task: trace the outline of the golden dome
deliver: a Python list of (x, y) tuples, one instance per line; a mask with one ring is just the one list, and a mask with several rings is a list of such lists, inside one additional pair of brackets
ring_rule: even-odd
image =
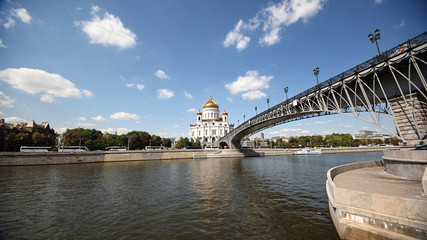
[(206, 108), (219, 108), (218, 104), (216, 104), (216, 102), (212, 100), (211, 96), (208, 101), (204, 104), (203, 109)]
[(224, 115), (228, 115), (228, 112), (224, 109), (223, 113), (221, 114)]
[(201, 113), (200, 108), (197, 113), (197, 115), (202, 115), (202, 111)]

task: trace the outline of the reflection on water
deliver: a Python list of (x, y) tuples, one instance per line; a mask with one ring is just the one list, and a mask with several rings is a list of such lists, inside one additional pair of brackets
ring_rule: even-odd
[(328, 213), (328, 202), (325, 190), (326, 172), (331, 167), (351, 162), (376, 160), (380, 159), (382, 153), (351, 154), (225, 159), (161, 161), (52, 166), (12, 167), (0, 167), (0, 239), (144, 239), (149, 238), (182, 239), (338, 239)]

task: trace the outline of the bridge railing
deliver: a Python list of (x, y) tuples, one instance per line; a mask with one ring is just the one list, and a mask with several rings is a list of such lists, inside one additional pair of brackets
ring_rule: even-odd
[(421, 34), (386, 51), (381, 54), (370, 59), (350, 69), (327, 80), (305, 91), (300, 93), (289, 99), (291, 101), (298, 99), (311, 93), (321, 88), (329, 86), (346, 78), (353, 75), (365, 70), (379, 63), (383, 62), (396, 55), (407, 51), (426, 42), (427, 42), (427, 31)]
[(257, 117), (267, 113), (278, 108), (282, 105), (286, 105), (292, 102), (310, 94), (318, 90), (336, 83), (348, 77), (363, 71), (379, 63), (386, 61), (390, 58), (407, 51), (424, 43), (427, 42), (427, 31), (421, 34), (398, 45), (393, 48), (386, 51), (381, 54), (374, 57), (352, 68), (325, 81), (318, 84), (313, 87), (302, 92), (262, 112), (251, 118), (238, 126), (232, 131), (229, 134), (236, 131), (240, 131), (240, 129), (245, 127), (249, 121), (254, 121)]

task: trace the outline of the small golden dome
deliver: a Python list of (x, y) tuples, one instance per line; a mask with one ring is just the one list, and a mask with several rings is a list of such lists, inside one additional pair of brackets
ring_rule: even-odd
[(204, 104), (203, 109), (208, 108), (219, 108), (218, 104), (214, 101), (213, 101), (211, 97), (210, 97), (208, 101)]
[(197, 115), (202, 115), (202, 111), (201, 113), (200, 108), (197, 113)]
[(224, 115), (228, 115), (228, 112), (224, 109), (223, 113), (221, 114)]

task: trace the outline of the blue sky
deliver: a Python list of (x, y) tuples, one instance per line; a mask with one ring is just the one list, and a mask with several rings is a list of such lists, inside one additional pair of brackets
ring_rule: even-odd
[[(258, 113), (267, 108), (266, 98), (270, 98), (270, 107), (285, 100), (284, 87), (289, 87), (289, 98), (313, 86), (317, 82), (312, 70), (320, 67), (319, 81), (324, 81), (374, 56), (378, 52), (367, 36), (377, 28), (381, 29), (380, 49), (384, 51), (427, 30), (427, 2), (423, 0), (402, 1), (382, 0), (363, 0), (359, 1), (341, 0), (291, 0), (277, 1), (229, 0), (207, 1), (188, 0), (164, 1), (86, 1), (10, 1), (0, 1), (0, 117), (9, 122), (24, 122), (34, 120), (38, 123), (47, 121), (59, 134), (67, 128), (83, 127), (121, 134), (133, 130), (144, 131), (164, 137), (188, 136), (190, 123), (195, 123), (196, 113), (211, 96), (219, 104), (221, 113), (226, 108), (231, 123), (242, 122), (255, 114), (254, 106), (258, 106)], [(354, 133), (363, 129), (384, 132), (373, 125), (350, 117), (334, 115), (285, 124), (263, 131), (267, 137), (341, 133)], [(391, 122), (384, 116), (383, 127), (393, 130)]]

